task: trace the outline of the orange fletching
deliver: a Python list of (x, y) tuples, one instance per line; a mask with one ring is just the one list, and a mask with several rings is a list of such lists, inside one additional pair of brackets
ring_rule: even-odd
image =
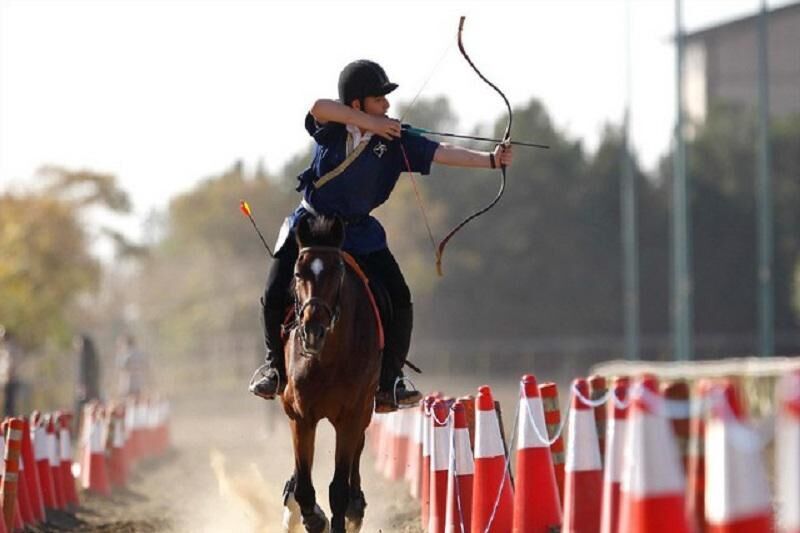
[(252, 217), (251, 211), (249, 205), (246, 201), (242, 200), (240, 202), (240, 209), (243, 214), (248, 217)]

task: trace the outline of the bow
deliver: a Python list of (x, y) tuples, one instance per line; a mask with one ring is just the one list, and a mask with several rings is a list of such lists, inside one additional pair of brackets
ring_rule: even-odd
[[(496, 197), (486, 206), (471, 214), (449, 231), (439, 244), (437, 249), (436, 260), (437, 271), (440, 276), (443, 276), (442, 265), (442, 259), (445, 248), (447, 244), (454, 235), (467, 224), (481, 215), (487, 212), (497, 204), (501, 198), (504, 192), (506, 183), (506, 169), (505, 165), (501, 165), (501, 183)], [(509, 101), (503, 92), (494, 84), (485, 77), (475, 65), (467, 53), (463, 45), (462, 36), (465, 19), (464, 15), (460, 19), (458, 34), (458, 44), (459, 50), (464, 58), (479, 77), (500, 95), (506, 106), (508, 115), (508, 119), (502, 141), (504, 145), (510, 142), (510, 133), (513, 117), (513, 113)]]

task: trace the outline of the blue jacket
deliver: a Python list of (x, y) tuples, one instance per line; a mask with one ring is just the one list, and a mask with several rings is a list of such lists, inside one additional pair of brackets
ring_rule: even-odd
[[(372, 136), (363, 152), (339, 175), (318, 188), (313, 185), (323, 176), (341, 164), (346, 156), (347, 131), (345, 125), (336, 123), (317, 124), (312, 115), (308, 113), (305, 124), (306, 129), (316, 142), (313, 158), (309, 167), (298, 176), (298, 191), (302, 192), (304, 201), (316, 214), (341, 216), (347, 224), (343, 250), (358, 255), (370, 253), (387, 247), (385, 232), (379, 221), (369, 214), (388, 199), (398, 180), (400, 173), (408, 171), (401, 144), (407, 157), (410, 171), (428, 175), (438, 143), (416, 134), (411, 134), (404, 131), (401, 138), (389, 141), (376, 135)], [(280, 248), (298, 220), (308, 209), (301, 204), (287, 219), (276, 247)]]

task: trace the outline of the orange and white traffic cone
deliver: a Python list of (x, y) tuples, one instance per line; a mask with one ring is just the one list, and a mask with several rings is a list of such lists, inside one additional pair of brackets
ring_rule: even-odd
[(552, 443), (550, 447), (556, 481), (559, 491), (560, 500), (563, 506), (564, 498), (565, 474), (565, 451), (563, 434), (558, 434), (562, 427), (559, 401), (557, 385), (551, 382), (547, 382), (539, 385), (539, 390), (543, 405), (545, 420), (547, 427), (548, 437)]
[(708, 392), (711, 386), (711, 382), (702, 378), (694, 384), (692, 397), (690, 403), (689, 439), (687, 452), (686, 475), (687, 479), (686, 498), (687, 516), (690, 524), (694, 526), (695, 533), (705, 533), (705, 483), (706, 478), (705, 451), (706, 406)]
[(800, 370), (796, 370), (782, 379), (778, 387), (778, 414), (776, 422), (776, 465), (781, 465), (776, 469), (779, 521), (782, 533), (800, 533)]
[(645, 376), (637, 380), (633, 391), (626, 437), (621, 490), (620, 531), (628, 533), (689, 533), (685, 512), (685, 485), (677, 447), (669, 422), (666, 417), (666, 405), (658, 391), (658, 381), (652, 376)]
[(445, 533), (464, 533), (470, 531), (474, 470), (474, 458), (472, 453), (465, 405), (462, 400), (456, 400), (453, 409), (453, 445), (451, 452), (455, 456), (450, 458), (448, 469), (447, 494), (447, 504)]
[[(594, 412), (601, 462), (605, 456), (606, 422), (607, 424), (607, 406), (603, 404), (594, 407)], [(591, 375), (588, 380), (591, 401), (596, 402), (607, 395), (608, 388), (606, 378), (599, 375)]]
[(444, 533), (446, 513), (448, 468), (450, 447), (450, 434), (451, 426), (447, 403), (441, 399), (437, 399), (433, 405), (431, 413), (431, 436), (430, 485), (430, 501), (429, 520), (427, 529), (428, 533)]
[(562, 521), (560, 498), (554, 472), (542, 402), (534, 375), (523, 375), (521, 382), (521, 396), (517, 425), (518, 429), (514, 505), (513, 531), (520, 533), (548, 533), (554, 529), (560, 528)]
[(432, 395), (427, 395), (423, 401), (423, 407), (424, 425), (422, 451), (421, 492), (421, 524), (423, 529), (427, 528), (430, 515), (430, 472), (432, 444), (431, 417), (431, 410), (436, 397)]
[(421, 487), (422, 449), (422, 438), (424, 430), (423, 425), (424, 417), (422, 413), (422, 401), (420, 401), (420, 405), (412, 410), (412, 423), (413, 431), (409, 445), (407, 460), (407, 466), (405, 480), (408, 482), (411, 496), (417, 499), (420, 499)]
[(569, 533), (597, 533), (600, 529), (601, 500), (602, 492), (602, 467), (593, 409), (589, 403), (589, 390), (587, 380), (580, 378), (573, 381), (572, 409), (569, 414), (567, 452), (565, 468), (566, 476), (564, 506), (564, 532)]
[(664, 400), (678, 448), (682, 466), (685, 474), (688, 467), (689, 428), (691, 419), (690, 396), (689, 386), (686, 381), (682, 380), (678, 380), (662, 384), (661, 389)]
[(49, 458), (56, 500), (59, 509), (66, 509), (67, 505), (66, 498), (64, 492), (64, 483), (62, 477), (61, 464), (60, 441), (57, 429), (56, 418), (55, 414), (51, 413), (46, 416), (46, 422)]
[(619, 528), (619, 513), (624, 447), (627, 429), (628, 405), (628, 390), (629, 382), (628, 378), (616, 378), (612, 389), (613, 393), (608, 408), (614, 413), (609, 418), (606, 427), (607, 432), (606, 436), (605, 465), (603, 479), (602, 501), (601, 508), (601, 533), (623, 533)]
[(22, 522), (16, 519), (19, 512), (18, 498), (19, 462), (23, 425), (21, 419), (11, 418), (3, 423), (3, 432), (6, 436), (4, 444), (4, 469), (2, 477), (2, 491), (4, 522), (7, 530), (12, 531), (17, 527), (22, 527)]
[(77, 507), (79, 503), (77, 492), (75, 479), (72, 472), (73, 455), (70, 430), (72, 422), (72, 415), (69, 413), (61, 413), (56, 416), (59, 427), (60, 460), (61, 478), (65, 502), (69, 506)]
[(56, 510), (59, 509), (57, 496), (50, 466), (50, 444), (44, 417), (36, 410), (31, 416), (32, 437), (33, 443), (35, 464), (39, 476), (39, 480), (42, 493), (42, 501), (46, 509)]
[[(30, 493), (27, 485), (27, 481), (25, 473), (25, 464), (23, 456), (21, 452), (22, 444), (22, 428), (20, 431), (18, 447), (19, 448), (18, 457), (18, 492), (17, 499), (19, 503), (20, 512), (20, 516), (24, 525), (35, 525), (36, 521), (33, 509), (30, 500)], [(21, 419), (18, 419), (21, 425)], [(24, 427), (22, 424), (20, 427)]]
[(111, 437), (110, 442), (111, 448), (109, 456), (108, 465), (109, 482), (112, 488), (117, 487), (123, 487), (127, 484), (128, 474), (128, 469), (127, 460), (125, 456), (124, 433), (124, 407), (120, 405), (112, 408), (111, 431)]
[(33, 449), (32, 443), (30, 423), (27, 419), (23, 419), (22, 447), (21, 451), (25, 466), (24, 474), (26, 478), (26, 485), (29, 492), (29, 498), (34, 516), (35, 523), (42, 523), (45, 519), (45, 513), (38, 471)]
[(106, 466), (105, 449), (105, 444), (106, 438), (103, 417), (102, 419), (102, 409), (98, 407), (92, 410), (88, 446), (86, 446), (84, 452), (85, 458), (83, 463), (86, 468), (82, 473), (82, 489), (105, 496), (111, 495), (110, 485)]
[(507, 467), (503, 440), (490, 386), (480, 386), (476, 402), (476, 427), (474, 461), (475, 468), (473, 490), (471, 530), (477, 532), (506, 533), (511, 531), (513, 516), (513, 494), (510, 477)]
[[(710, 415), (706, 428), (706, 478), (705, 497), (706, 531), (710, 533), (747, 533), (768, 532), (773, 530), (772, 509), (769, 484), (761, 456), (762, 446), (757, 436), (745, 423), (745, 417), (738, 391), (731, 382), (714, 384), (709, 394)], [(779, 470), (785, 465), (780, 465)]]

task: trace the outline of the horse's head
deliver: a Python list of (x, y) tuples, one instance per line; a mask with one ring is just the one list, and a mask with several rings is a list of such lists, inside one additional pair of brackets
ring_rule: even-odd
[(339, 217), (332, 218), (304, 216), (298, 222), (296, 232), (299, 252), (294, 271), (294, 288), (296, 307), (296, 324), (302, 343), (303, 352), (309, 355), (318, 355), (323, 349), (326, 336), (335, 326), (339, 314), (340, 296), (345, 274), (345, 265), (341, 255), (341, 248), (344, 238), (344, 224)]

